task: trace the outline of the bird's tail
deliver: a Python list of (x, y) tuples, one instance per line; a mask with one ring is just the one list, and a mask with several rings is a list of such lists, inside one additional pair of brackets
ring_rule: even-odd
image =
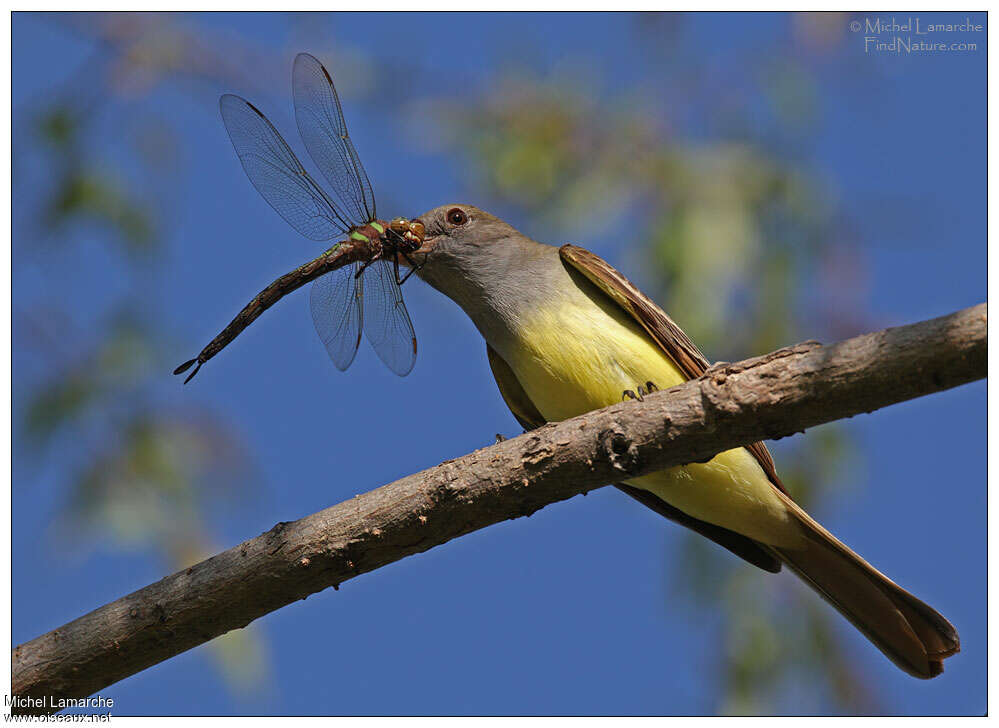
[(957, 631), (942, 615), (891, 581), (833, 536), (787, 497), (788, 508), (800, 523), (805, 537), (803, 548), (771, 548), (776, 556), (867, 636), (884, 654), (903, 670), (916, 677), (929, 679), (943, 672), (943, 660), (959, 651), (960, 645)]

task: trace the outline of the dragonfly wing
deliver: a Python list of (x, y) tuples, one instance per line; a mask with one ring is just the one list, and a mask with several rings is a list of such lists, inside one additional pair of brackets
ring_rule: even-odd
[(329, 74), (320, 62), (311, 55), (303, 53), (295, 58), (293, 73), (293, 93), (297, 124), (308, 153), (334, 190), (343, 206), (344, 217), (355, 224), (363, 224), (376, 218), (374, 195), (370, 183), (347, 131), (339, 99)]
[(363, 323), (365, 335), (380, 358), (390, 370), (400, 376), (406, 376), (414, 367), (417, 351), (417, 343), (412, 323), (404, 302), (401, 289), (396, 280), (393, 263), (380, 259), (369, 266), (364, 275), (364, 319)]
[(300, 233), (313, 240), (328, 240), (349, 230), (351, 225), (341, 217), (328, 198), (309, 175), (281, 135), (256, 107), (238, 96), (227, 94), (220, 98), (220, 110), (222, 118), (238, 157), (249, 179), (267, 202), (290, 224)]
[(359, 264), (355, 263), (320, 277), (311, 285), (310, 306), (315, 328), (335, 366), (342, 371), (346, 370), (354, 360), (360, 340), (363, 316), (362, 302), (363, 279), (355, 276)]

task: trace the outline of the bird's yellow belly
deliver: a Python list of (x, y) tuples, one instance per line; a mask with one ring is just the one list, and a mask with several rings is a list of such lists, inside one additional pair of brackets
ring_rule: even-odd
[[(615, 308), (595, 306), (587, 300), (578, 305), (566, 305), (556, 312), (542, 310), (522, 327), (522, 337), (505, 357), (534, 405), (547, 421), (559, 421), (622, 401), (624, 390), (636, 391), (649, 380), (662, 390), (683, 382), (686, 378), (637, 323)], [(756, 459), (744, 447), (722, 452), (707, 463), (685, 465), (627, 481), (631, 485), (649, 490), (689, 515), (733, 530), (762, 542), (790, 547), (800, 540), (799, 531)]]

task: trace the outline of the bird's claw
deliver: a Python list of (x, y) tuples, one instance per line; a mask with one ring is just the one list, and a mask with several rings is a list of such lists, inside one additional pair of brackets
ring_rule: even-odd
[(624, 390), (622, 394), (622, 401), (629, 399), (640, 401), (644, 401), (644, 396), (660, 390), (652, 381), (648, 381), (643, 385), (639, 385), (637, 388), (637, 395), (634, 390)]

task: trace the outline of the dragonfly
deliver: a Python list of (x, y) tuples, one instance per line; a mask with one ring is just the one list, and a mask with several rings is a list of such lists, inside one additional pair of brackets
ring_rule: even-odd
[[(220, 97), (221, 117), (237, 155), (251, 183), (276, 212), (305, 238), (320, 241), (343, 238), (316, 258), (275, 280), (264, 289), (196, 356), (174, 369), (176, 376), (197, 365), (183, 382), (188, 383), (206, 362), (221, 351), (270, 306), (312, 280), (310, 305), (314, 326), (335, 366), (343, 372), (352, 364), (359, 346), (362, 331), (383, 363), (398, 376), (406, 376), (416, 363), (417, 341), (400, 287), (420, 266), (409, 256), (423, 244), (425, 231), (422, 221), (399, 218), (388, 221), (378, 219), (372, 186), (347, 131), (340, 101), (328, 70), (313, 56), (303, 52), (296, 57), (293, 68), (293, 97), (297, 126), (309, 155), (335, 192), (332, 197), (312, 178), (272, 123), (251, 102), (230, 93)], [(411, 266), (405, 276), (400, 276), (400, 256)]]

